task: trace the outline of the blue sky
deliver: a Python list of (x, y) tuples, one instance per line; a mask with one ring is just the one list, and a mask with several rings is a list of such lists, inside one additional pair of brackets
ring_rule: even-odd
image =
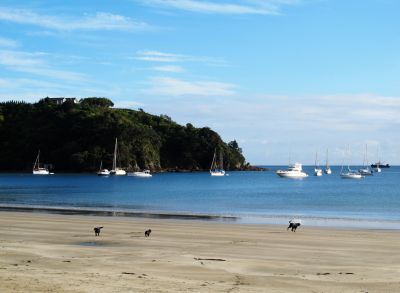
[(380, 147), (381, 159), (394, 164), (400, 164), (400, 20), (400, 2), (395, 0), (346, 1), (342, 0), (124, 0), (69, 1), (51, 0), (2, 0), (0, 4), (0, 100), (19, 99), (34, 102), (45, 96), (66, 96), (71, 97), (106, 96), (113, 100), (118, 107), (141, 108), (153, 114), (167, 114), (180, 123), (190, 122), (199, 127), (208, 126), (219, 132), (226, 141), (237, 139), (249, 161), (255, 164), (287, 164), (289, 151), (293, 159), (305, 163), (313, 163), (316, 150), (323, 161), (326, 148), (330, 149), (332, 163), (342, 164), (344, 147), (349, 144), (352, 151), (351, 163), (362, 162), (364, 145), (368, 143), (371, 161), (377, 159), (376, 149)]

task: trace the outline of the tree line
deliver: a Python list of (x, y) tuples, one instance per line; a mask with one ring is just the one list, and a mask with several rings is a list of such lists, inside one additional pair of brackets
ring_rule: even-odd
[(184, 170), (191, 171), (208, 169), (215, 150), (223, 153), (225, 169), (230, 170), (241, 169), (245, 167), (245, 159), (236, 141), (225, 143), (217, 133), (207, 127), (197, 128), (189, 123), (184, 126), (176, 123), (167, 115), (152, 115), (145, 112), (141, 109), (137, 110), (113, 108), (113, 102), (106, 98), (91, 97), (83, 99), (78, 103), (67, 101), (61, 104), (57, 104), (50, 98), (43, 99), (36, 103), (29, 103), (14, 101), (0, 103), (0, 171), (11, 171), (30, 170), (39, 148), (41, 152), (41, 162), (51, 164), (56, 171), (79, 172), (96, 171), (103, 160), (103, 167), (111, 168), (115, 138), (118, 138), (118, 165), (129, 170), (142, 169), (150, 169), (154, 171), (169, 170)]

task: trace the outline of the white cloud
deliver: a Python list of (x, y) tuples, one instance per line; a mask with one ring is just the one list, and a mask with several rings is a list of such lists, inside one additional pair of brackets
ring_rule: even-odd
[(190, 62), (203, 63), (207, 65), (216, 66), (222, 66), (226, 65), (226, 61), (220, 58), (216, 58), (203, 56), (197, 57), (188, 55), (169, 53), (157, 51), (148, 50), (146, 51), (136, 51), (136, 55), (133, 59), (150, 62), (165, 63), (177, 63)]
[(15, 41), (7, 38), (1, 37), (0, 38), (0, 47), (17, 47), (18, 45), (19, 44)]
[(179, 73), (184, 72), (184, 68), (180, 67), (182, 66), (171, 65), (167, 65), (165, 66), (161, 66), (153, 67), (154, 70), (164, 72)]
[(166, 96), (229, 96), (234, 94), (236, 92), (234, 90), (236, 86), (232, 84), (210, 81), (187, 81), (179, 79), (167, 77), (156, 77), (151, 79), (151, 88), (143, 91), (149, 94), (159, 95)]
[(82, 17), (66, 17), (46, 15), (42, 15), (32, 11), (24, 9), (16, 9), (0, 7), (0, 20), (43, 27), (49, 29), (61, 31), (86, 30), (119, 30), (130, 31), (147, 29), (151, 26), (143, 22), (134, 21), (131, 18), (120, 15), (102, 12), (97, 12), (96, 14), (92, 15), (87, 14)]
[(278, 14), (280, 10), (281, 6), (295, 4), (299, 2), (299, 0), (249, 0), (235, 1), (235, 3), (232, 1), (212, 1), (190, 0), (142, 0), (141, 2), (147, 5), (159, 8), (172, 8), (189, 11), (202, 13), (229, 14), (259, 14), (263, 15), (268, 14)]
[(35, 53), (16, 51), (6, 51), (2, 50), (4, 51), (0, 51), (0, 65), (4, 66), (9, 70), (27, 73), (36, 75), (43, 76), (53, 79), (58, 79), (70, 81), (83, 81), (87, 78), (83, 74), (70, 71), (62, 70), (55, 69), (48, 64), (42, 57), (47, 54), (39, 52)]
[(165, 62), (169, 63), (176, 62), (182, 62), (186, 57), (183, 55), (174, 54), (170, 53), (165, 53), (157, 51), (137, 51), (135, 59), (144, 61), (157, 62)]
[(392, 97), (362, 94), (356, 95), (300, 96), (250, 95), (246, 96), (235, 94), (226, 98), (219, 98), (212, 96), (204, 96), (199, 99), (179, 99), (179, 107), (177, 107), (177, 99), (172, 96), (168, 102), (163, 101), (164, 97), (151, 105), (146, 106), (146, 110), (156, 113), (167, 113), (176, 121), (180, 123), (190, 122), (199, 127), (208, 126), (220, 133), (226, 141), (237, 139), (241, 143), (247, 159), (253, 163), (282, 164), (287, 162), (288, 153), (292, 151), (292, 158), (308, 164), (313, 163), (316, 149), (321, 154), (325, 154), (326, 147), (330, 149), (330, 156), (332, 164), (341, 164), (343, 160), (342, 150), (347, 144), (351, 146), (353, 163), (361, 163), (366, 142), (371, 150), (371, 160), (375, 160), (376, 145), (379, 141), (383, 153), (382, 159), (394, 164), (400, 162), (400, 156), (398, 152), (400, 145), (400, 114), (400, 97)]

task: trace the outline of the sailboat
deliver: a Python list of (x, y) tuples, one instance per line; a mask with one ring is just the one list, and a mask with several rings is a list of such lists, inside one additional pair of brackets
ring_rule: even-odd
[(327, 148), (326, 155), (326, 167), (324, 171), (324, 173), (328, 175), (332, 174), (332, 173), (329, 163), (329, 155), (328, 150)]
[(39, 159), (40, 155), (40, 151), (39, 149), (34, 165), (32, 173), (35, 175), (49, 175), (50, 173), (48, 169), (46, 168), (41, 168), (40, 166)]
[(210, 172), (211, 176), (225, 176), (225, 171), (223, 168), (223, 161), (222, 152), (220, 152), (220, 158), (218, 163), (217, 160), (217, 154), (215, 149), (212, 163), (210, 168)]
[(117, 137), (115, 140), (114, 154), (113, 159), (113, 166), (111, 171), (110, 172), (111, 175), (115, 175), (120, 176), (126, 175), (126, 171), (118, 167), (117, 166), (117, 150), (118, 146)]
[(373, 172), (380, 173), (381, 171), (381, 165), (379, 151), (379, 146), (378, 144), (377, 152), (378, 162), (372, 165), (371, 165), (373, 169)]
[(318, 152), (316, 152), (315, 162), (314, 175), (314, 176), (318, 176), (318, 177), (323, 175), (323, 171), (322, 170), (319, 166), (318, 157)]
[(97, 175), (100, 176), (108, 176), (110, 175), (110, 171), (107, 169), (103, 169), (102, 166), (102, 160), (100, 166), (98, 173), (97, 171)]
[(373, 175), (373, 173), (371, 169), (369, 168), (368, 163), (368, 149), (366, 144), (365, 147), (365, 152), (363, 162), (363, 168), (359, 169), (359, 173), (364, 176), (369, 176)]
[[(361, 179), (364, 177), (358, 172), (350, 169), (349, 163), (345, 169), (343, 165), (342, 166), (341, 170), (340, 175), (342, 179)], [(349, 155), (350, 154), (350, 150), (348, 150)], [(346, 169), (348, 170), (345, 170)]]

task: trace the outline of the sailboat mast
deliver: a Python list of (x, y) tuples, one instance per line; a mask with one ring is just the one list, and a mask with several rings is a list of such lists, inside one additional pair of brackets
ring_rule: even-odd
[(211, 172), (214, 168), (215, 161), (216, 157), (216, 150), (215, 148), (212, 162), (210, 169)]
[(329, 153), (327, 148), (326, 153), (326, 168), (329, 168)]
[(116, 170), (116, 164), (117, 148), (117, 139), (116, 137), (115, 142), (114, 154), (113, 159), (113, 170)]
[(219, 168), (222, 169), (224, 169), (223, 164), (223, 154), (221, 150), (220, 152), (220, 164)]
[(33, 169), (38, 169), (39, 167), (39, 161), (40, 151), (39, 149), (38, 154), (35, 161)]

